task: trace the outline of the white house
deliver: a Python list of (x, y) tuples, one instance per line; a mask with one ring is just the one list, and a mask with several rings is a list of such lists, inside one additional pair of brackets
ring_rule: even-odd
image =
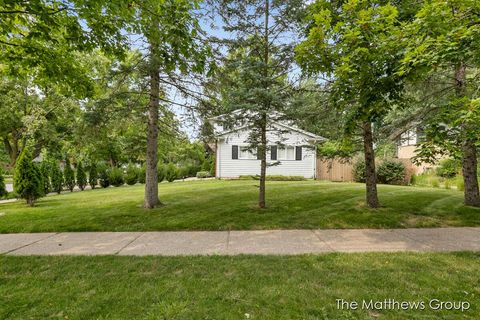
[[(296, 127), (290, 123), (283, 121), (277, 121), (271, 120), (268, 126), (267, 139), (268, 143), (267, 161), (271, 164), (277, 163), (275, 165), (267, 167), (267, 175), (302, 176), (306, 178), (315, 178), (316, 172), (316, 143), (326, 140), (326, 139)], [(260, 175), (260, 162), (255, 151), (249, 151), (247, 140), (250, 132), (248, 124), (244, 125), (240, 124), (237, 126), (226, 130), (221, 123), (221, 116), (211, 119), (215, 135), (215, 140), (213, 148), (216, 152), (216, 178), (237, 178), (243, 175)]]

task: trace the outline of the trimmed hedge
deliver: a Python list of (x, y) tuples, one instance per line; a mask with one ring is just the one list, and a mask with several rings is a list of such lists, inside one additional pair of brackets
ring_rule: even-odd
[(134, 164), (129, 164), (127, 168), (125, 178), (125, 182), (129, 185), (134, 185), (137, 183), (138, 179), (138, 168), (133, 165)]
[[(392, 160), (385, 160), (380, 163), (376, 165), (376, 173), (377, 183), (386, 184), (404, 184), (406, 175), (406, 169), (404, 164), (400, 162)], [(365, 161), (362, 159), (357, 161), (354, 165), (353, 170), (353, 177), (355, 182), (366, 183), (366, 168)]]
[(403, 184), (405, 181), (406, 169), (403, 163), (390, 160), (385, 160), (378, 166), (377, 171), (377, 182), (385, 184)]
[(123, 171), (119, 168), (115, 167), (108, 172), (108, 177), (110, 182), (113, 186), (118, 187), (122, 186), (125, 183)]

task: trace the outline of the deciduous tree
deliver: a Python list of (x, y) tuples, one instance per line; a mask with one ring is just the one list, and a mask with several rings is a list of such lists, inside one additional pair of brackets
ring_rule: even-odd
[(350, 0), (343, 2), (334, 2), (320, 0), (311, 5), (308, 23), (307, 39), (296, 48), (297, 60), (306, 72), (324, 75), (329, 84), (332, 101), (336, 107), (343, 111), (343, 116), (346, 120), (346, 133), (350, 135), (357, 130), (361, 130), (363, 139), (363, 148), (366, 166), (366, 201), (368, 206), (375, 208), (379, 206), (376, 183), (374, 143), (372, 124), (381, 119), (393, 104), (401, 95), (403, 88), (402, 76), (397, 73), (402, 56), (401, 45), (401, 32), (397, 8), (390, 3), (382, 4), (378, 1)]

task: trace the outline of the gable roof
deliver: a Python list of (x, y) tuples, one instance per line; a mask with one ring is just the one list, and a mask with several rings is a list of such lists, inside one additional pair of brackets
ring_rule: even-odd
[[(290, 124), (286, 124), (285, 122), (279, 121), (271, 121), (271, 123), (285, 128), (291, 131), (300, 133), (316, 141), (325, 141), (329, 139), (323, 137), (304, 130)], [(244, 125), (232, 129), (223, 131), (216, 134), (214, 135), (217, 137), (221, 137), (228, 134), (242, 130), (247, 129), (251, 126), (249, 125)], [(222, 118), (225, 115), (222, 115), (209, 119), (214, 121)], [(239, 113), (240, 111), (241, 110), (236, 110), (232, 113)]]

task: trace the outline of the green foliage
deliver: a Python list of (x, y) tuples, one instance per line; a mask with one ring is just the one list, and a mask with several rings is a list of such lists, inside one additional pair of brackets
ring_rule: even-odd
[(436, 169), (436, 174), (441, 177), (446, 178), (452, 178), (456, 176), (459, 172), (461, 168), (461, 164), (459, 160), (453, 159), (445, 159), (440, 161), (439, 165)]
[(188, 177), (189, 175), (190, 167), (184, 166), (182, 166), (177, 168), (177, 177), (180, 179), (184, 179)]
[(52, 189), (50, 177), (50, 173), (49, 162), (43, 160), (40, 166), (40, 170), (42, 175), (43, 183), (44, 195), (48, 194)]
[(199, 171), (196, 173), (196, 177), (200, 179), (205, 178), (211, 177), (211, 176), (209, 171)]
[(77, 166), (77, 184), (82, 191), (84, 190), (87, 184), (87, 178), (85, 170), (81, 161), (80, 161)]
[(138, 168), (134, 165), (130, 163), (127, 168), (125, 178), (125, 182), (129, 185), (133, 185), (137, 183), (138, 181), (138, 176), (139, 172)]
[(165, 179), (169, 182), (172, 182), (178, 178), (178, 169), (175, 164), (172, 163), (168, 163), (166, 167)]
[(345, 119), (345, 128), (347, 132), (352, 133), (359, 123), (373, 122), (386, 114), (401, 96), (403, 87), (402, 77), (396, 73), (401, 61), (402, 43), (398, 9), (391, 3), (379, 3), (374, 5), (368, 1), (346, 0), (341, 9), (332, 5), (331, 1), (325, 0), (318, 0), (308, 8), (309, 13), (307, 17), (307, 38), (296, 47), (296, 59), (304, 71), (311, 74), (325, 74), (335, 80), (329, 85), (330, 97), (330, 103), (345, 112), (340, 120)]
[(431, 177), (430, 182), (432, 187), (435, 188), (439, 188), (440, 186), (440, 180), (439, 178), (434, 176), (435, 177)]
[(15, 168), (14, 183), (14, 189), (17, 194), (21, 198), (26, 200), (28, 205), (33, 206), (35, 202), (35, 200), (39, 198), (44, 195), (42, 175), (39, 168), (32, 161), (32, 157), (29, 151), (25, 149), (21, 154), (17, 160)]
[(95, 189), (95, 188), (98, 183), (98, 177), (97, 166), (95, 162), (92, 162), (89, 167), (89, 176), (88, 180), (90, 187), (91, 185), (92, 190)]
[(99, 183), (102, 188), (106, 188), (110, 186), (109, 171), (108, 166), (103, 163), (101, 163), (98, 167), (98, 173)]
[(330, 159), (337, 158), (349, 158), (353, 156), (356, 151), (353, 144), (348, 141), (329, 140), (322, 143), (317, 149), (317, 154), (322, 157)]
[(122, 186), (125, 183), (124, 178), (123, 170), (117, 167), (115, 167), (108, 171), (108, 177), (109, 181), (113, 186), (118, 187)]
[(444, 182), (444, 185), (445, 189), (451, 189), (451, 181), (450, 179), (446, 179)]
[(73, 192), (75, 185), (75, 173), (70, 163), (70, 161), (68, 157), (67, 157), (65, 162), (64, 173), (64, 184), (66, 188), (72, 192)]
[(356, 161), (353, 168), (353, 177), (355, 182), (365, 183), (366, 179), (366, 167), (365, 162), (363, 159), (359, 159), (361, 160)]
[(2, 170), (0, 170), (0, 198), (6, 197), (8, 196), (8, 192), (7, 192), (5, 183), (3, 173), (2, 175)]
[(457, 190), (462, 191), (466, 190), (465, 189), (465, 186), (464, 181), (462, 176), (461, 178), (457, 179), (456, 184)]
[(166, 171), (167, 169), (164, 163), (160, 161), (159, 161), (157, 165), (157, 169), (158, 183), (160, 183), (165, 179), (166, 175)]
[(59, 165), (57, 161), (53, 161), (50, 165), (51, 182), (52, 186), (52, 191), (56, 192), (60, 194), (62, 190), (64, 182), (62, 170), (61, 172)]
[(396, 161), (388, 160), (383, 160), (377, 169), (377, 178), (379, 183), (390, 184), (403, 184), (405, 181), (406, 169), (404, 164), (400, 162)]
[(411, 178), (410, 179), (410, 185), (416, 185), (418, 183), (417, 180), (417, 176), (416, 174), (412, 174)]
[(142, 184), (145, 184), (146, 178), (146, 169), (145, 165), (142, 165), (139, 170), (138, 175), (138, 182)]

